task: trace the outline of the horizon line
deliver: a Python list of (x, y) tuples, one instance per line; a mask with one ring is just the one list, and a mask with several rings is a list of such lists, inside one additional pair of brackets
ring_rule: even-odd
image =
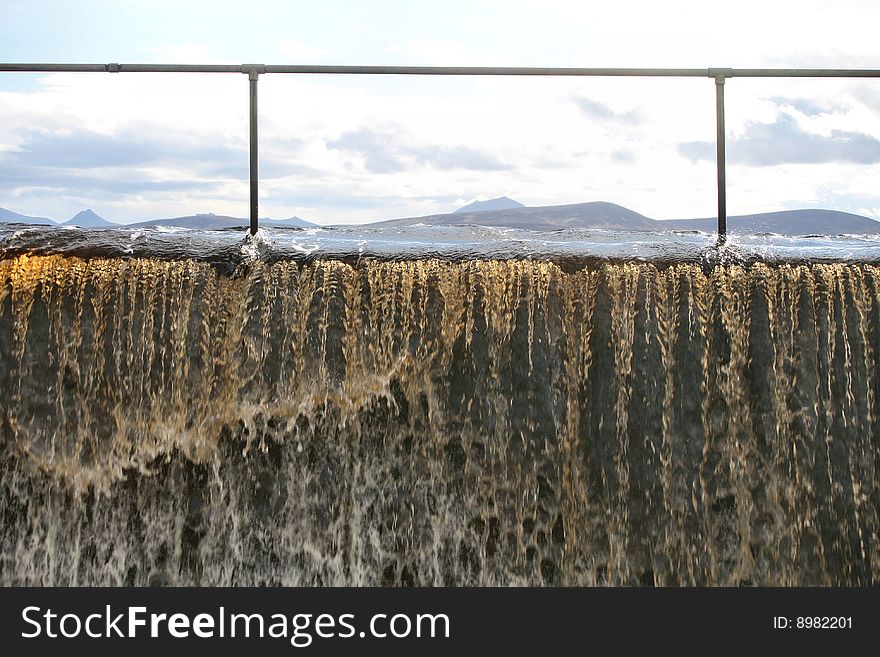
[[(465, 207), (474, 203), (483, 203), (506, 198), (516, 203), (520, 202), (506, 196), (483, 200), (478, 199), (449, 212), (445, 212), (378, 219), (356, 223), (337, 222), (329, 223), (316, 223), (321, 220), (306, 219), (295, 214), (287, 218), (277, 219), (266, 216), (259, 217), (260, 221), (287, 222), (295, 220), (302, 221), (317, 227), (340, 227), (368, 225), (400, 220), (425, 218), (456, 214), (463, 215), (533, 209), (600, 204), (613, 205), (638, 214), (647, 219), (658, 222), (673, 221), (694, 221), (717, 220), (714, 216), (655, 218), (615, 202), (600, 200), (538, 205), (528, 205), (522, 203), (519, 207), (459, 212)], [(60, 226), (70, 222), (82, 213), (90, 212), (102, 220), (121, 227), (166, 220), (170, 221), (193, 217), (216, 217), (228, 219), (241, 220), (246, 226), (249, 218), (207, 211), (152, 219), (137, 219), (125, 222), (108, 219), (89, 208), (84, 208), (67, 219), (59, 220), (44, 216), (27, 215), (0, 205), (0, 209), (28, 219), (45, 219), (51, 224), (34, 224)], [(849, 211), (817, 206), (780, 209), (727, 215), (731, 219), (790, 212), (808, 211), (833, 212), (880, 222), (880, 218)], [(0, 223), (21, 223), (4, 219), (0, 216)]]

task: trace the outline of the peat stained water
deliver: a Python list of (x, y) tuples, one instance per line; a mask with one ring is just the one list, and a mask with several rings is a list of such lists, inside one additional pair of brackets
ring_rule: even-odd
[(37, 249), (25, 232), (5, 235), (0, 260), (0, 583), (8, 585), (509, 585), (875, 585), (880, 557), (878, 530), (880, 267), (873, 257), (840, 258), (833, 248), (877, 254), (877, 245), (836, 242), (811, 263), (792, 257), (799, 245), (778, 241), (761, 254), (706, 252), (704, 236), (685, 236), (627, 259), (631, 245), (608, 238), (621, 253), (555, 244), (576, 241), (556, 234), (529, 243), (460, 247), (451, 258), (435, 240), (398, 248), (406, 257), (379, 257), (375, 239), (333, 250), (330, 237), (314, 253), (304, 239), (270, 235), (241, 249), (241, 237), (198, 237), (220, 245), (203, 258), (189, 257), (194, 237), (153, 236), (157, 255), (76, 232), (63, 244)]

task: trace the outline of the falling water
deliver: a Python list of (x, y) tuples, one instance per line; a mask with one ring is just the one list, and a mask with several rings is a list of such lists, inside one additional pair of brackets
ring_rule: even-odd
[(486, 584), (637, 585), (861, 585), (877, 583), (878, 553), (880, 267), (872, 264), (589, 264), (577, 267), (528, 260), (292, 261), (244, 263), (231, 272), (194, 260), (17, 255), (0, 261), (0, 583), (24, 585)]

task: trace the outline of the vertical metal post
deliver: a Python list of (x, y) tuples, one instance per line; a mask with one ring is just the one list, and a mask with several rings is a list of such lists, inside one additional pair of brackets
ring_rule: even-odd
[(250, 132), (249, 136), (250, 154), (250, 232), (253, 236), (258, 230), (258, 102), (258, 86), (259, 72), (253, 68), (248, 71), (250, 92)]
[(717, 151), (716, 155), (718, 204), (717, 227), (718, 243), (726, 242), (727, 232), (726, 181), (726, 145), (724, 107), (724, 94), (725, 74), (715, 74), (716, 94), (716, 139)]

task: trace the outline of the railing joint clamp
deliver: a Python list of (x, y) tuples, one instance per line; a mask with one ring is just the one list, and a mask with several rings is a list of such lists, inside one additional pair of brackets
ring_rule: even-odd
[(240, 69), (242, 73), (248, 74), (250, 81), (257, 81), (260, 74), (265, 74), (267, 71), (267, 66), (263, 64), (243, 64)]
[(709, 78), (714, 78), (717, 85), (723, 85), (726, 78), (734, 77), (734, 72), (732, 68), (709, 68), (707, 71)]

